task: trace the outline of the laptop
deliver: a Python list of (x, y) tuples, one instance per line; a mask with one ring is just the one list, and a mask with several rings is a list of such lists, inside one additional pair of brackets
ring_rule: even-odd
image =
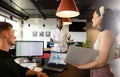
[(43, 66), (43, 69), (46, 70), (52, 71), (61, 72), (66, 68), (67, 64), (65, 63), (66, 53), (60, 52), (53, 52), (52, 50), (49, 61), (48, 62), (48, 63)]
[(65, 62), (69, 64), (86, 64), (96, 59), (98, 54), (98, 50), (92, 50), (94, 49), (80, 47), (74, 46), (70, 46), (67, 53), (66, 57)]

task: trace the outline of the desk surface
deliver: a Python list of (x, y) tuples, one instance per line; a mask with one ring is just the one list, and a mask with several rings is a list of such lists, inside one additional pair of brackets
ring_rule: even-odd
[(68, 65), (68, 67), (62, 72), (61, 73), (57, 72), (51, 72), (49, 75), (49, 77), (90, 77), (90, 70), (84, 70), (78, 69), (70, 65)]
[(44, 48), (44, 51), (51, 51), (51, 48)]
[[(62, 72), (58, 73), (60, 72), (53, 72), (47, 71), (51, 73), (47, 74), (50, 76), (48, 77), (90, 77), (90, 70), (84, 70), (78, 69), (70, 65), (68, 65), (66, 69)], [(27, 65), (32, 67), (36, 65), (32, 63), (32, 66), (30, 63), (26, 63)], [(37, 77), (35, 76), (34, 76), (33, 77)], [(33, 76), (29, 76), (31, 77)]]

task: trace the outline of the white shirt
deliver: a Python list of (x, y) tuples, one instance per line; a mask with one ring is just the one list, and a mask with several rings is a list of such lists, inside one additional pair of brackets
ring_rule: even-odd
[(70, 36), (69, 31), (63, 27), (60, 31), (57, 27), (55, 30), (54, 29), (51, 35), (51, 39), (52, 38), (54, 43), (54, 47), (53, 50), (58, 52), (63, 51), (61, 52), (67, 51), (68, 47), (67, 44), (67, 40)]

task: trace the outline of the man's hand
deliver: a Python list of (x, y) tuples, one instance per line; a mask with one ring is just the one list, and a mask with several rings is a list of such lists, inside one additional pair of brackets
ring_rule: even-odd
[(31, 76), (44, 77), (48, 77), (48, 75), (47, 74), (40, 71), (29, 70), (26, 72), (26, 76)]
[(48, 75), (47, 74), (42, 72), (38, 72), (37, 75), (37, 77), (48, 77)]
[(50, 41), (53, 42), (53, 40), (54, 39), (50, 38)]

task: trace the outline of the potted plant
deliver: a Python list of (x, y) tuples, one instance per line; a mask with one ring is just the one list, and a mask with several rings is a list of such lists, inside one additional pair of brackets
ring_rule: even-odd
[(90, 41), (89, 40), (85, 40), (87, 41), (83, 42), (82, 47), (89, 48), (89, 45)]

